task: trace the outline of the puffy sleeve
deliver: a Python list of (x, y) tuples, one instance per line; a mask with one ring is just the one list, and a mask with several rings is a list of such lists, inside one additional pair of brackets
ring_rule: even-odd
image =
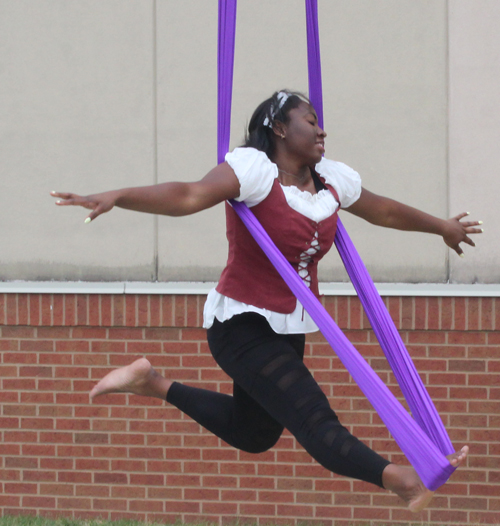
[(246, 147), (240, 147), (225, 155), (225, 160), (231, 167), (234, 171), (240, 183), (240, 194), (236, 201), (243, 201), (249, 207), (257, 205), (267, 197), (278, 174), (276, 165), (272, 163), (265, 153), (254, 148)]
[(361, 192), (361, 179), (359, 173), (343, 163), (323, 158), (316, 166), (316, 171), (337, 191), (342, 208), (347, 208), (356, 202), (360, 196)]

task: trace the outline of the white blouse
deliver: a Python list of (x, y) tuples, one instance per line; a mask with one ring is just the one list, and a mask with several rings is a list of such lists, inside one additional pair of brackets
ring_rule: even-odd
[[(237, 314), (248, 312), (255, 312), (265, 317), (274, 331), (280, 334), (296, 334), (314, 332), (319, 330), (298, 300), (295, 309), (291, 314), (283, 314), (252, 306), (229, 298), (212, 289), (208, 295), (204, 310), (204, 328), (211, 328), (215, 317), (222, 323)], [(251, 148), (237, 148), (226, 155), (225, 159), (234, 171), (240, 183), (240, 194), (236, 201), (244, 201), (249, 208), (258, 204), (268, 196), (275, 180), (278, 176), (278, 167), (267, 156), (264, 152)], [(344, 209), (357, 201), (361, 193), (361, 180), (359, 174), (345, 164), (323, 158), (315, 167), (316, 172), (323, 177), (328, 184), (335, 188)], [(315, 194), (300, 190), (295, 186), (281, 186), (289, 206), (313, 221), (319, 222), (334, 214), (339, 205), (330, 191), (325, 189)]]

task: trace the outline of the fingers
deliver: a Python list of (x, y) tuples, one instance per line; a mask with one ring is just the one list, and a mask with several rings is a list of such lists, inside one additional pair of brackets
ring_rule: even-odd
[(473, 247), (475, 247), (476, 246), (474, 242), (467, 236), (464, 238), (464, 242)]
[(464, 217), (468, 216), (471, 213), (469, 212), (465, 212), (461, 213), (454, 217), (453, 219), (455, 219), (459, 221)]
[(64, 205), (73, 204), (73, 198), (75, 197), (74, 194), (70, 193), (65, 193), (53, 191), (49, 193), (54, 197), (59, 198), (55, 203), (57, 205)]
[(482, 233), (485, 231), (481, 228), (474, 228), (468, 227), (470, 228), (466, 228), (465, 231), (469, 234), (473, 234)]
[(97, 207), (97, 203), (87, 197), (83, 197), (79, 195), (71, 193), (57, 192), (54, 191), (50, 193), (54, 197), (60, 198), (54, 203), (58, 206), (80, 206), (88, 209), (93, 210)]
[(76, 194), (69, 193), (65, 193), (53, 191), (50, 192), (50, 193), (53, 197), (57, 197), (65, 199), (68, 199), (75, 195)]
[(453, 219), (458, 221), (462, 226), (466, 228), (466, 232), (469, 233), (482, 233), (484, 229), (480, 228), (472, 228), (483, 224), (483, 221), (460, 221), (463, 218), (471, 214), (468, 212), (464, 212), (452, 218)]
[(99, 207), (96, 207), (87, 217), (84, 222), (86, 224), (90, 223), (91, 222), (101, 214), (102, 212)]

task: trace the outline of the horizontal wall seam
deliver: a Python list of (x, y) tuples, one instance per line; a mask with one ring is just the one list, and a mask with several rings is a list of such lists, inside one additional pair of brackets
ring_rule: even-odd
[[(98, 282), (16, 281), (0, 282), (0, 293), (31, 293), (54, 294), (154, 294), (162, 295), (169, 294), (180, 294), (195, 295), (206, 294), (216, 286), (216, 282)], [(378, 292), (383, 296), (444, 297), (500, 297), (500, 284), (458, 284), (420, 283), (416, 284), (402, 283), (375, 283)], [(319, 283), (320, 293), (326, 296), (355, 296), (356, 293), (351, 283)]]

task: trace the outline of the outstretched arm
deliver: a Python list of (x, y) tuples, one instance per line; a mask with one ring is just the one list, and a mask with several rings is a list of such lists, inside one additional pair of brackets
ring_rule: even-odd
[(447, 220), (441, 219), (399, 202), (373, 193), (363, 188), (359, 199), (346, 210), (376, 225), (402, 230), (430, 233), (441, 235), (446, 244), (461, 256), (463, 252), (460, 246), (461, 241), (475, 247), (474, 243), (467, 234), (481, 233), (483, 229), (474, 227), (483, 223), (479, 221), (460, 221), (469, 214), (463, 213)]
[(52, 196), (59, 198), (55, 203), (60, 206), (80, 206), (92, 210), (86, 220), (87, 222), (110, 210), (115, 206), (126, 209), (148, 213), (175, 216), (189, 215), (213, 206), (223, 201), (238, 197), (240, 192), (239, 182), (232, 168), (226, 163), (222, 163), (213, 169), (200, 181), (188, 183), (180, 182), (169, 182), (151, 186), (128, 188), (85, 196), (81, 196), (71, 193), (51, 192)]

